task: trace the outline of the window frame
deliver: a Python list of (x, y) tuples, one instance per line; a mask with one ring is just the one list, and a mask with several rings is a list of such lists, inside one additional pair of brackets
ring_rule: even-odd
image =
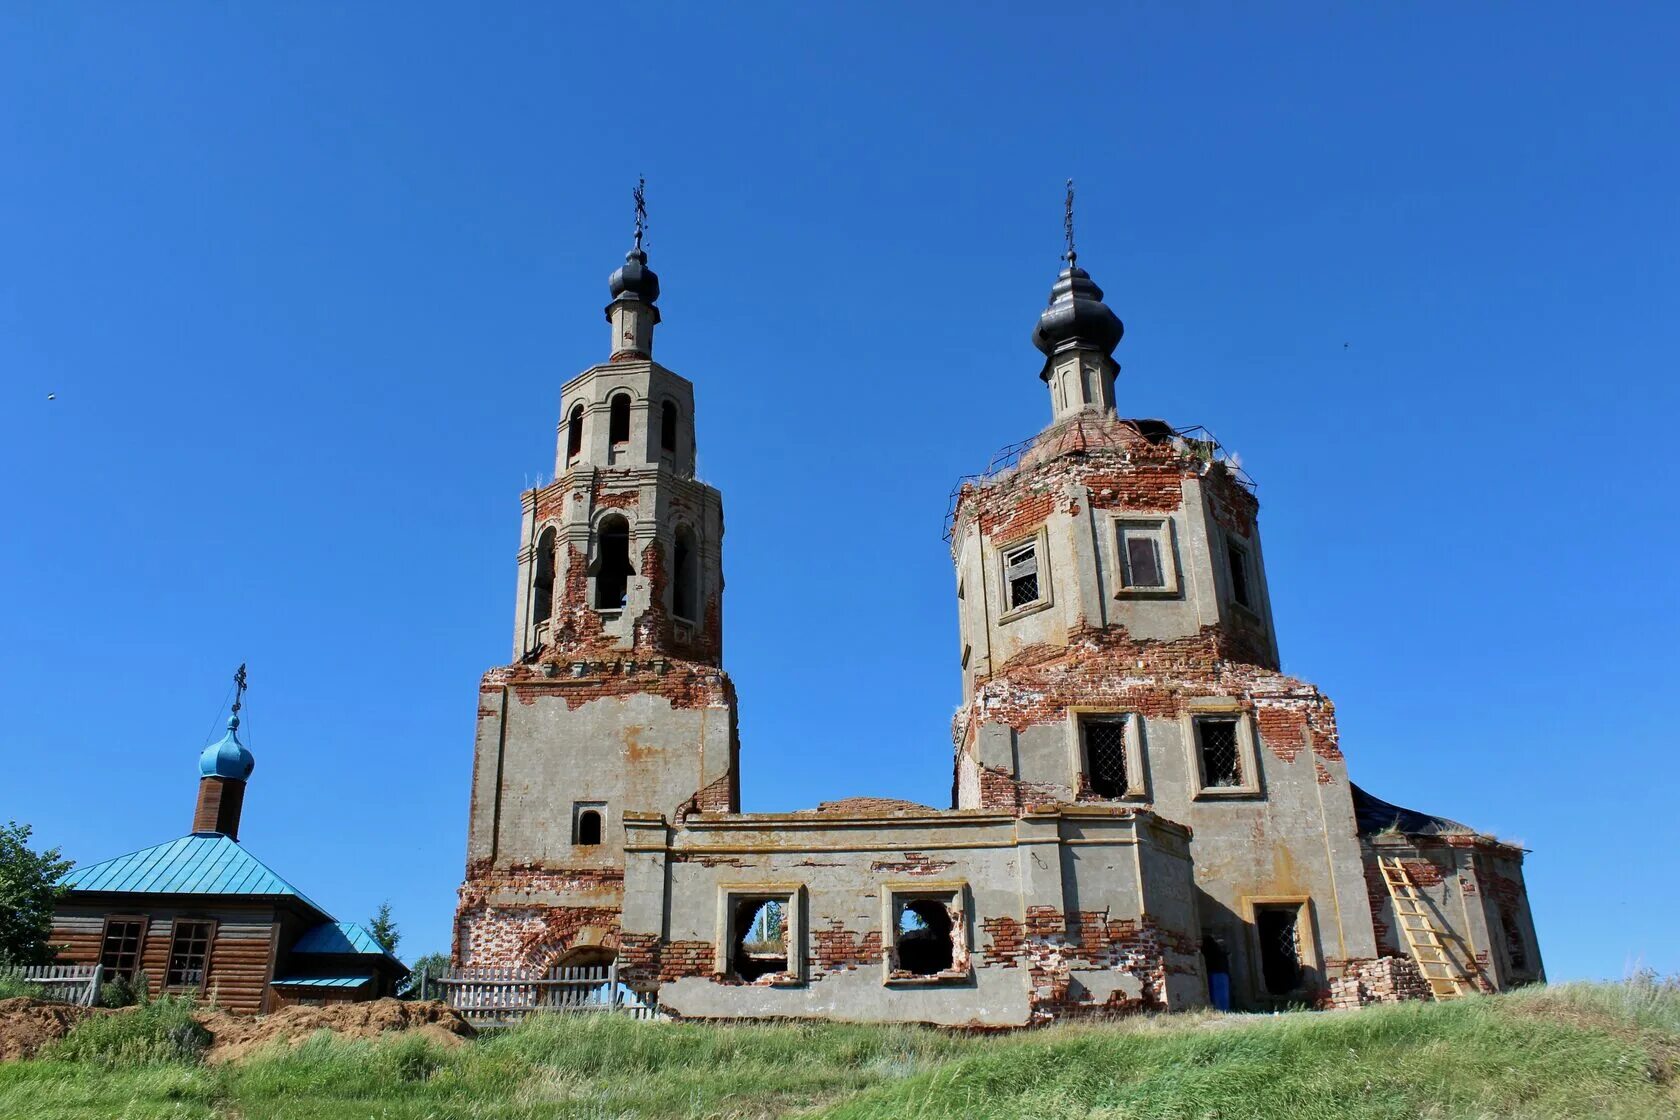
[[(1189, 773), (1194, 780), (1192, 800), (1253, 798), (1264, 796), (1263, 781), (1258, 758), (1258, 740), (1253, 714), (1239, 699), (1232, 697), (1204, 697), (1192, 699), (1186, 703), (1181, 725), (1188, 756)], [(1235, 786), (1209, 786), (1203, 766), (1201, 746), (1197, 728), (1198, 721), (1211, 718), (1236, 720), (1237, 748), (1241, 781)]]
[[(161, 991), (178, 993), (203, 992), (208, 986), (218, 923), (212, 918), (183, 915), (172, 918), (170, 936), (164, 966)], [(171, 980), (175, 972), (176, 943), (180, 935), (182, 925), (199, 925), (207, 928), (204, 940), (204, 951), (199, 970), (200, 979), (197, 985), (173, 984)]]
[[(1225, 560), (1226, 600), (1235, 608), (1245, 613), (1251, 620), (1259, 621), (1261, 614), (1258, 574), (1254, 550), (1249, 542), (1234, 532), (1227, 531), (1223, 533)], [(1238, 570), (1232, 560), (1240, 556), (1240, 570), (1243, 586), (1248, 602), (1242, 602), (1237, 595), (1237, 578)]]
[[(598, 848), (605, 846), (607, 831), (607, 803), (603, 801), (575, 801), (573, 805), (573, 814), (571, 842), (574, 847)], [(596, 814), (599, 823), (600, 839), (593, 844), (586, 844), (581, 840), (584, 814), (592, 812)]]
[[(1312, 896), (1303, 894), (1243, 896), (1241, 903), (1241, 912), (1246, 925), (1246, 942), (1250, 953), (1248, 984), (1257, 1003), (1284, 1003), (1313, 991), (1324, 975), (1324, 966), (1319, 953)], [(1264, 948), (1261, 940), (1259, 911), (1296, 908), (1296, 935), (1300, 976), (1297, 986), (1288, 993), (1273, 993), (1267, 989), (1264, 976)]]
[[(586, 589), (590, 608), (607, 620), (619, 618), (630, 605), (632, 582), (640, 574), (636, 568), (636, 523), (624, 509), (609, 507), (598, 512), (590, 525), (588, 550), (585, 561)], [(600, 572), (605, 559), (603, 525), (614, 519), (622, 521), (624, 525), (626, 575), (625, 579), (624, 602), (615, 606), (598, 606)]]
[[(672, 620), (699, 629), (704, 611), (702, 604), (704, 599), (700, 541), (699, 535), (687, 521), (678, 522), (672, 533), (672, 556), (669, 575)], [(690, 570), (686, 581), (691, 613), (685, 614), (678, 609), (678, 589), (684, 582), (684, 574), (676, 552), (687, 536), (687, 554)]]
[[(784, 881), (719, 885), (717, 904), (717, 935), (714, 945), (713, 975), (719, 981), (737, 985), (787, 987), (803, 985), (806, 981), (806, 921), (804, 901), (804, 883)], [(782, 902), (784, 909), (783, 932), (787, 969), (779, 973), (770, 973), (752, 980), (743, 980), (735, 975), (732, 960), (736, 934), (735, 923), (741, 904), (752, 902)]]
[[(112, 913), (105, 916), (102, 926), (98, 964), (104, 969), (106, 976), (124, 975), (132, 980), (143, 971), (144, 952), (150, 927), (150, 918), (145, 914)], [(134, 923), (139, 927), (133, 952), (134, 958), (133, 966), (124, 974), (105, 965), (106, 947), (112, 923)]]
[[(1182, 584), (1177, 552), (1176, 530), (1172, 518), (1164, 514), (1156, 517), (1122, 516), (1111, 517), (1110, 538), (1114, 551), (1111, 573), (1116, 598), (1175, 598), (1182, 594)], [(1154, 538), (1163, 584), (1156, 586), (1130, 586), (1127, 581), (1129, 562), (1126, 543), (1128, 532), (1148, 533)]]
[[(883, 985), (893, 988), (959, 985), (971, 982), (973, 975), (973, 942), (970, 928), (974, 913), (966, 880), (918, 882), (900, 880), (881, 884), (882, 925), (881, 932)], [(952, 923), (952, 968), (934, 974), (912, 974), (897, 967), (897, 948), (900, 914), (906, 903), (929, 900), (942, 902), (954, 913)]]
[[(999, 595), (999, 604), (1004, 607), (997, 620), (1000, 625), (1046, 609), (1053, 605), (1053, 599), (1046, 531), (1042, 528), (1035, 532), (1015, 539), (996, 548)], [(1038, 598), (1019, 605), (1011, 605), (1010, 568), (1010, 555), (1030, 545), (1033, 549)]]
[[(1132, 709), (1097, 705), (1072, 705), (1067, 708), (1071, 752), (1072, 786), (1077, 800), (1107, 803), (1144, 803), (1150, 800), (1147, 760), (1145, 719), (1142, 714)], [(1125, 720), (1124, 747), (1127, 792), (1117, 798), (1096, 794), (1089, 786), (1089, 762), (1084, 730), (1090, 722), (1110, 721), (1121, 717)]]

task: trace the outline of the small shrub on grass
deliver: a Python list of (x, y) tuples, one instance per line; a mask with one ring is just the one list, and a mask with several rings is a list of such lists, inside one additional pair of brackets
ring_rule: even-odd
[(151, 1065), (162, 1063), (191, 1063), (200, 1060), (212, 1037), (193, 1017), (193, 1001), (180, 997), (166, 997), (112, 1015), (98, 1015), (83, 1022), (50, 1049), (47, 1056), (63, 1060), (87, 1062), (110, 1068)]
[(142, 972), (132, 978), (120, 974), (101, 985), (99, 1003), (103, 1008), (124, 1008), (148, 1002), (146, 973)]

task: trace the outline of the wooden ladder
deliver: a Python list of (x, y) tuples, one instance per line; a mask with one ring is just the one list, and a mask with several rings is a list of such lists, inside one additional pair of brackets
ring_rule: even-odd
[(1452, 1000), (1474, 992), (1475, 988), (1443, 942), (1438, 928), (1426, 907), (1423, 896), (1399, 857), (1379, 856), (1379, 863), (1394, 909), (1396, 919), (1403, 933), (1411, 955), (1429, 986), (1436, 1001)]

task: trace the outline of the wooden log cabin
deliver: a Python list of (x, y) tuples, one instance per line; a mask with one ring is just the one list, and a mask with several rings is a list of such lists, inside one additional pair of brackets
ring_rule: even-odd
[(251, 754), (238, 739), (237, 703), (225, 736), (201, 753), (198, 797), (191, 834), (96, 864), (72, 869), (61, 882), (68, 889), (55, 909), (53, 937), (61, 963), (102, 964), (104, 978), (145, 976), (149, 994), (188, 994), (237, 1013), (263, 1013), (288, 1005), (366, 1000), (394, 994), (408, 970), (359, 925), (340, 922), (240, 845), (238, 834), (246, 783), (255, 765)]

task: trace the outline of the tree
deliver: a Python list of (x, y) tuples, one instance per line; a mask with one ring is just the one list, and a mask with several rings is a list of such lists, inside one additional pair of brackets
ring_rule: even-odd
[(368, 930), (376, 942), (388, 953), (394, 954), (401, 937), (400, 930), (391, 918), (389, 901), (381, 903), (375, 914), (368, 923)]
[[(452, 966), (450, 955), (442, 953), (432, 953), (421, 956), (410, 964), (411, 973), (398, 993), (400, 999), (443, 999), (443, 985), (437, 983), (438, 979), (448, 974)], [(423, 992), (421, 986), (423, 977), (426, 987)]]
[(55, 902), (67, 891), (57, 883), (73, 866), (73, 862), (61, 858), (60, 850), (54, 847), (38, 854), (27, 845), (32, 832), (31, 826), (12, 821), (0, 829), (0, 963), (20, 965), (50, 963), (55, 955), (50, 939)]

